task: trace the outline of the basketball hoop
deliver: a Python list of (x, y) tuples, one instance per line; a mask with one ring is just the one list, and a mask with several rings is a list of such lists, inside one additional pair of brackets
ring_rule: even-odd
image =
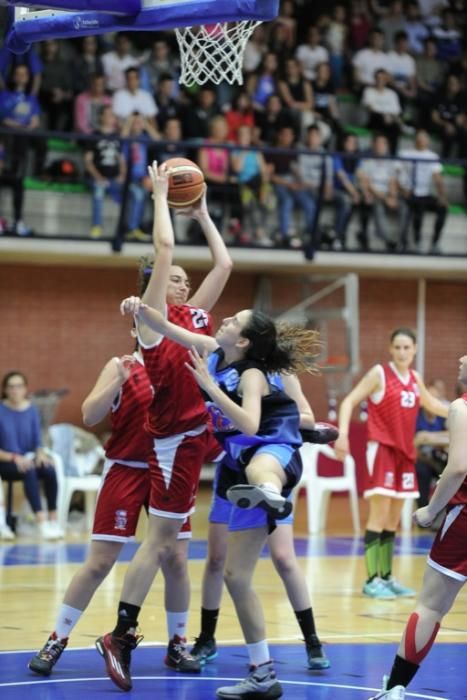
[(209, 82), (217, 85), (224, 81), (230, 84), (243, 84), (243, 76), (242, 69), (244, 52), (248, 40), (255, 29), (262, 22), (253, 20), (245, 20), (236, 22), (223, 22), (207, 25), (201, 25), (194, 27), (183, 27), (175, 28), (181, 59), (181, 74), (178, 83), (189, 86), (195, 84), (202, 85)]

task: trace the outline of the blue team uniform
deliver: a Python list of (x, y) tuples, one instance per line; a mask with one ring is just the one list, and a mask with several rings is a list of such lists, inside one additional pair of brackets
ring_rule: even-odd
[[(207, 396), (207, 404), (215, 434), (225, 449), (226, 456), (216, 469), (213, 497), (208, 521), (215, 523), (229, 523), (229, 530), (240, 530), (261, 527), (270, 523), (270, 518), (264, 510), (257, 508), (246, 510), (233, 506), (226, 498), (226, 490), (237, 483), (246, 483), (244, 470), (255, 453), (271, 453), (279, 462), (288, 476), (288, 481), (282, 494), (290, 499), (292, 489), (300, 479), (302, 466), (298, 449), (302, 443), (299, 427), (300, 418), (296, 403), (284, 392), (281, 378), (277, 375), (271, 375), (267, 377), (271, 388), (271, 393), (262, 399), (261, 421), (258, 432), (252, 436), (242, 434)], [(263, 371), (259, 364), (251, 361), (239, 361), (219, 370), (219, 365), (223, 357), (223, 351), (219, 349), (208, 357), (208, 368), (211, 375), (222, 390), (236, 403), (240, 405), (242, 400), (237, 391), (242, 373), (253, 366)], [(293, 522), (293, 514), (278, 522), (287, 524)]]

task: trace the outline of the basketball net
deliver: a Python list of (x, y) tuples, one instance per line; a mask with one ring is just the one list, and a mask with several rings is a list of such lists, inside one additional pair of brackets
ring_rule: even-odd
[(178, 83), (189, 86), (195, 84), (202, 85), (208, 82), (218, 84), (224, 81), (230, 84), (243, 84), (243, 76), (242, 69), (244, 52), (248, 40), (255, 29), (261, 22), (254, 20), (245, 20), (237, 22), (224, 22), (208, 25), (202, 25), (194, 27), (183, 27), (175, 29), (181, 57), (181, 74)]

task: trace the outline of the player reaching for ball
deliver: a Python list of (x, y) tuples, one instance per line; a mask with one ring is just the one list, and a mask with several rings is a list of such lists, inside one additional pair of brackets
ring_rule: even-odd
[[(149, 520), (146, 537), (129, 566), (125, 577), (114, 631), (98, 638), (96, 645), (105, 660), (109, 676), (117, 686), (124, 690), (130, 690), (132, 686), (130, 671), (131, 650), (135, 648), (139, 640), (136, 632), (140, 608), (160, 567), (172, 556), (180, 529), (186, 519), (193, 511), (201, 466), (206, 461), (210, 461), (222, 451), (207, 429), (208, 414), (196, 381), (185, 366), (188, 353), (141, 322), (137, 322), (136, 329), (147, 373), (154, 390), (154, 397), (147, 414), (146, 427), (151, 436), (151, 450), (148, 456), (150, 475)], [(154, 214), (153, 236), (156, 255), (153, 267), (143, 268), (141, 292), (146, 303), (156, 308), (170, 320), (197, 334), (210, 334), (211, 324), (208, 312), (218, 299), (230, 274), (232, 263), (224, 244), (208, 213), (204, 195), (197, 207), (189, 211), (199, 222), (207, 239), (215, 265), (188, 302), (190, 287), (185, 270), (172, 264), (174, 237), (167, 199), (169, 179), (167, 168), (154, 162), (149, 171), (153, 186)], [(200, 672), (199, 662), (191, 657), (185, 649), (185, 632), (188, 614), (189, 589), (177, 610), (183, 611), (171, 615), (170, 641), (165, 661), (168, 666), (182, 672)]]

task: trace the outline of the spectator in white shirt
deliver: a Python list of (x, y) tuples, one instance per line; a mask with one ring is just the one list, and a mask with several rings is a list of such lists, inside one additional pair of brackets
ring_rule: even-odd
[(402, 192), (409, 204), (410, 216), (401, 232), (400, 245), (401, 252), (406, 252), (408, 244), (408, 237), (410, 222), (413, 226), (413, 234), (416, 252), (420, 252), (421, 242), (421, 230), (425, 211), (433, 211), (435, 215), (430, 254), (439, 254), (439, 242), (446, 219), (448, 205), (442, 175), (442, 166), (438, 155), (428, 148), (430, 144), (428, 133), (421, 129), (416, 132), (415, 143), (415, 148), (403, 150), (399, 154), (401, 158), (410, 159), (400, 163), (399, 185)]
[(396, 244), (389, 228), (389, 216), (398, 216), (398, 231), (402, 230), (406, 224), (408, 215), (406, 203), (399, 198), (397, 165), (395, 161), (387, 158), (389, 154), (388, 140), (385, 135), (377, 134), (373, 138), (371, 155), (363, 159), (357, 172), (357, 178), (361, 187), (363, 203), (371, 208), (375, 224), (375, 236), (384, 242), (388, 251), (395, 250)]
[(121, 33), (116, 35), (115, 40), (115, 50), (105, 53), (102, 57), (103, 68), (106, 79), (106, 88), (111, 92), (121, 89), (125, 86), (125, 71), (130, 67), (139, 66), (138, 59), (131, 54), (132, 45), (127, 35)]
[(354, 79), (354, 84), (357, 89), (361, 89), (375, 84), (375, 74), (379, 69), (388, 69), (388, 58), (387, 53), (383, 51), (384, 39), (383, 33), (378, 29), (373, 29), (370, 35), (369, 46), (357, 52), (353, 57)]
[(316, 68), (320, 63), (329, 61), (329, 53), (327, 49), (321, 45), (321, 32), (316, 26), (310, 26), (308, 33), (308, 42), (299, 46), (296, 52), (296, 57), (302, 65), (305, 78), (311, 81), (315, 79), (316, 75)]
[(139, 86), (139, 68), (131, 67), (125, 71), (126, 83), (126, 87), (116, 91), (113, 97), (113, 111), (122, 124), (131, 115), (137, 112), (147, 119), (154, 128), (155, 126), (155, 118), (158, 112), (157, 106), (153, 97), (148, 91), (142, 90)]
[(381, 69), (376, 71), (375, 76), (375, 87), (369, 86), (365, 88), (362, 98), (362, 103), (368, 110), (369, 117), (368, 122), (368, 127), (384, 134), (388, 139), (390, 146), (391, 153), (395, 153), (400, 130), (401, 123), (400, 116), (402, 111), (400, 101), (396, 92), (392, 89), (387, 87), (390, 78), (388, 74), (385, 70)]
[(395, 33), (394, 40), (394, 50), (388, 53), (388, 71), (391, 77), (391, 81), (390, 85), (395, 89), (402, 100), (414, 98), (416, 94), (416, 66), (414, 58), (409, 54), (408, 49), (409, 45), (407, 33), (403, 31)]
[(424, 49), (424, 41), (430, 34), (429, 30), (424, 22), (422, 22), (418, 2), (413, 1), (408, 3), (406, 11), (407, 19), (404, 28), (408, 36), (409, 46), (409, 50), (412, 54), (419, 55), (423, 53)]

